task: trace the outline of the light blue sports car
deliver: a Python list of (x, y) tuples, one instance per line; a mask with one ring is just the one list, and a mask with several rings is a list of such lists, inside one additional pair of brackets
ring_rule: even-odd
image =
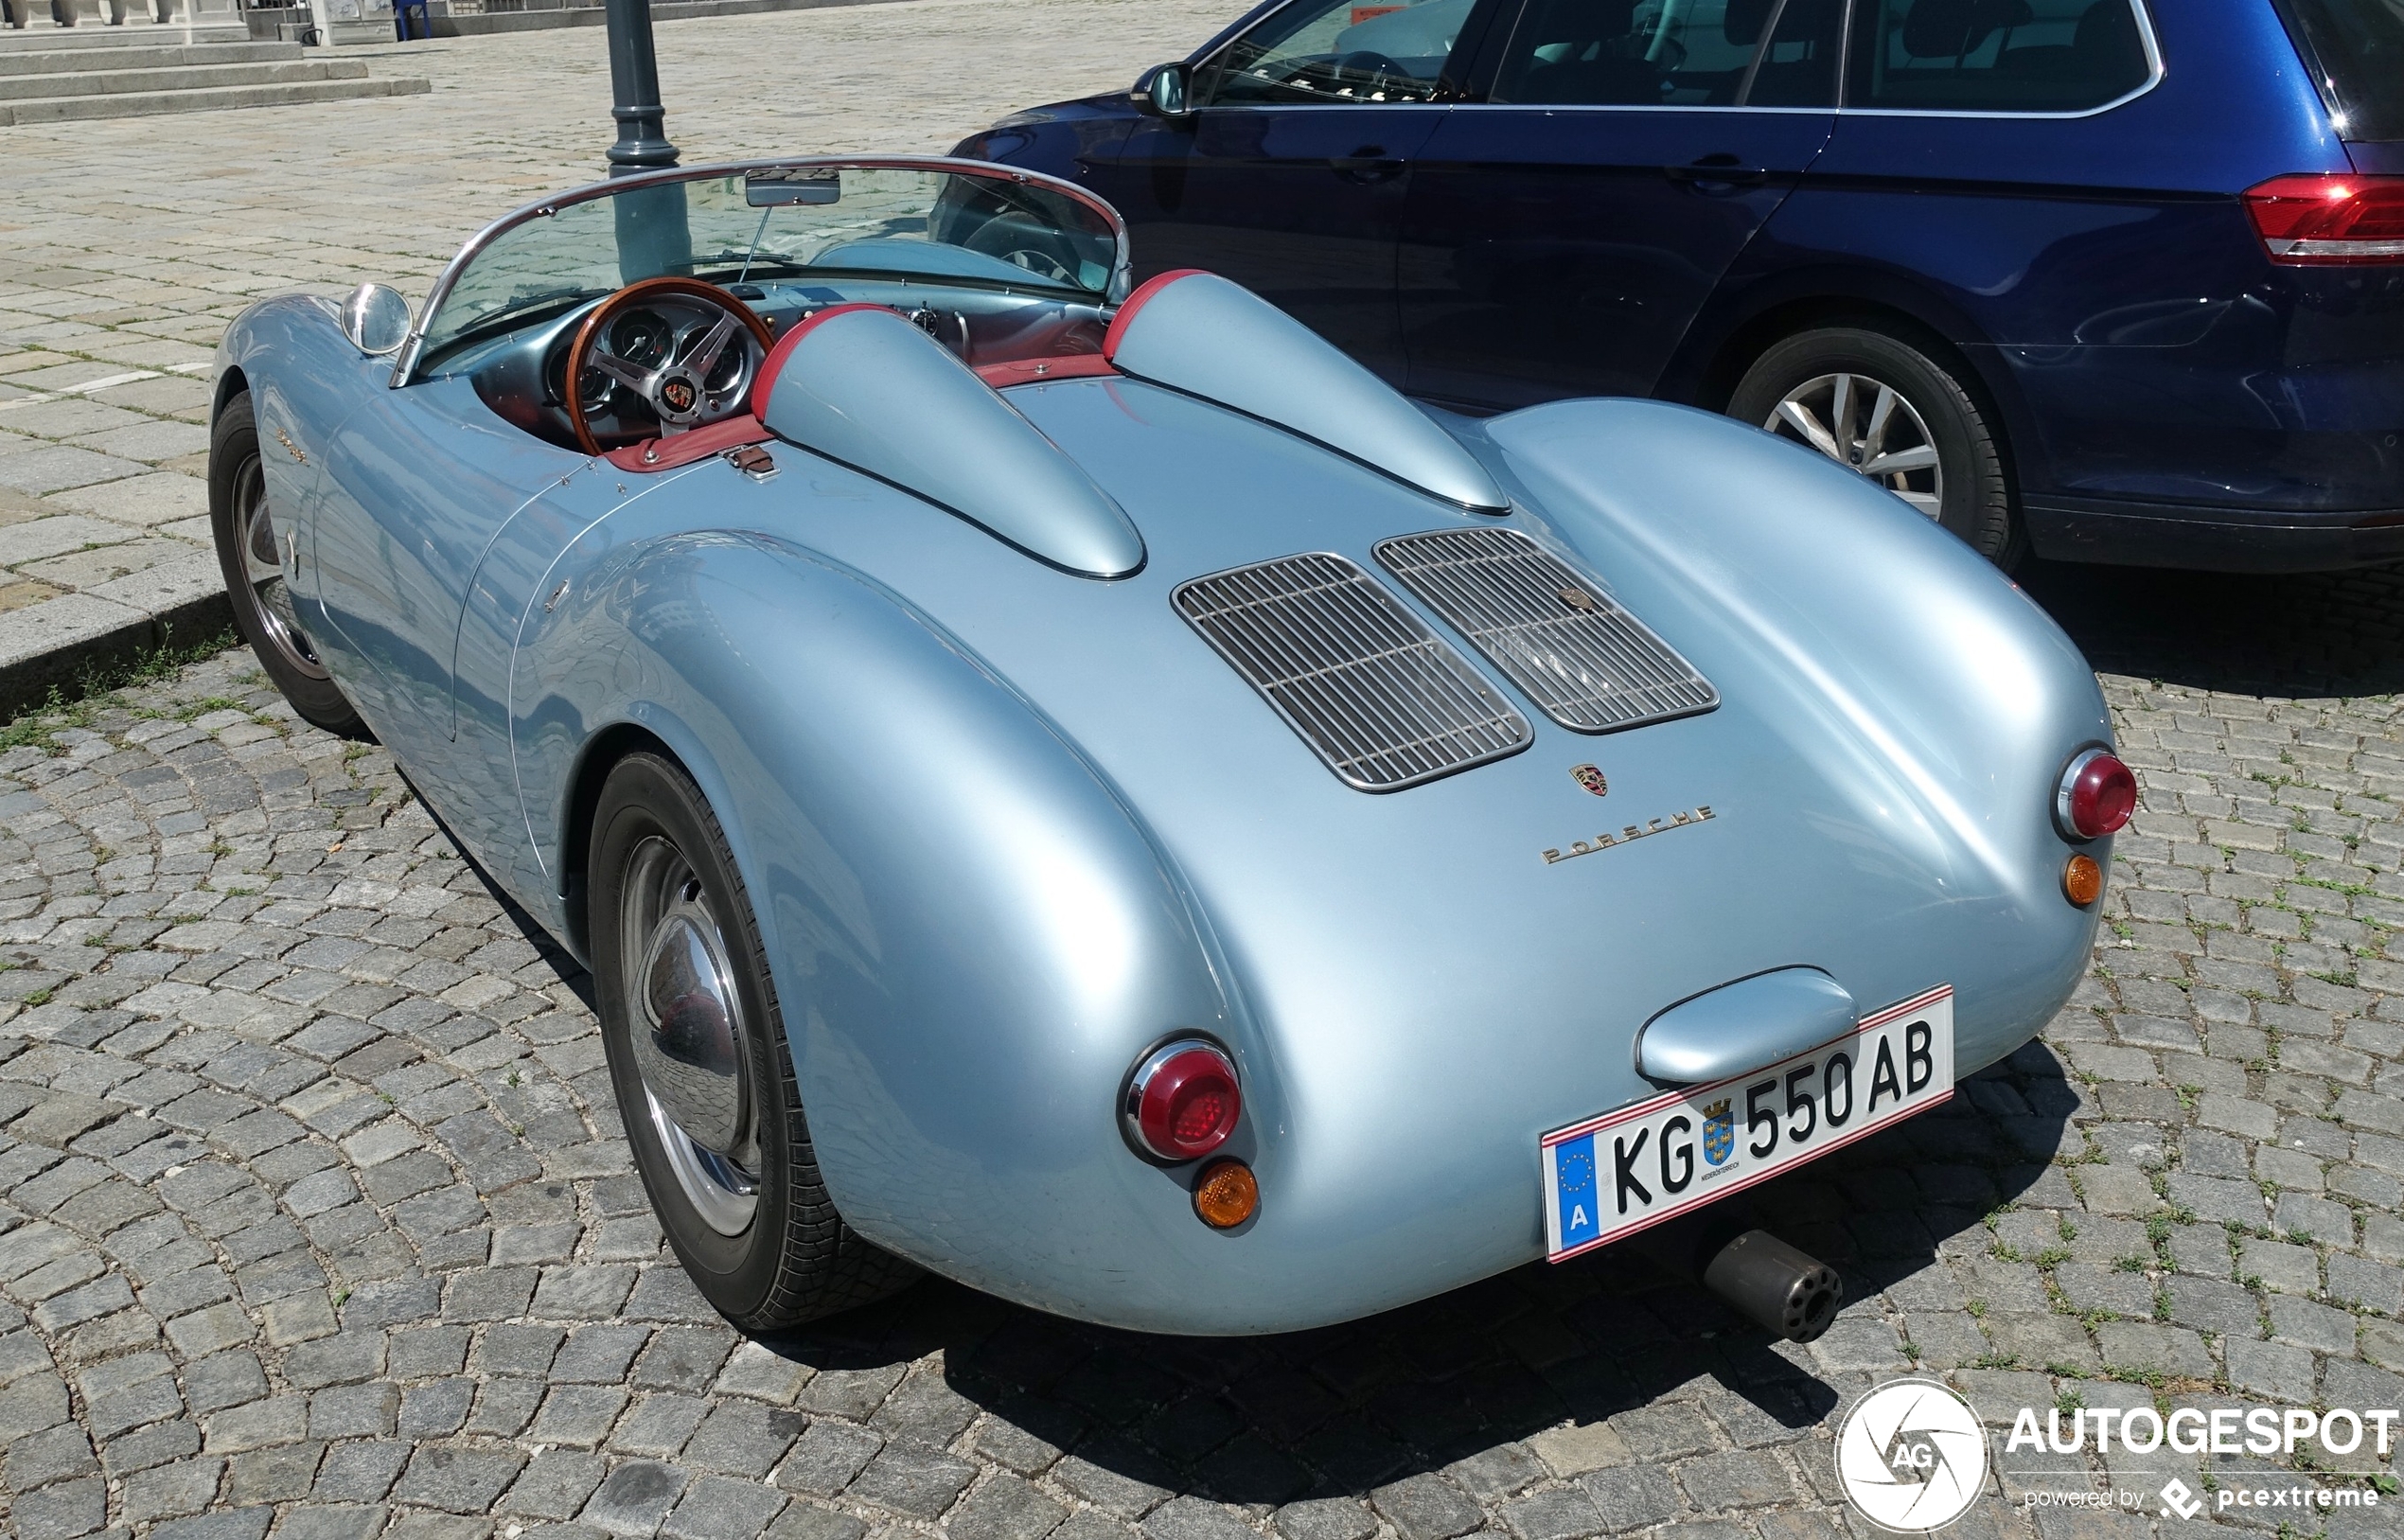
[[(668, 1239), (705, 1295), (738, 1326), (775, 1329), (876, 1296), (925, 1268), (1043, 1310), (1147, 1331), (1232, 1335), (1331, 1323), (1640, 1233), (1774, 1330), (1807, 1338), (1835, 1306), (1835, 1275), (1760, 1230), (1712, 1230), (1728, 1196), (1927, 1106), (2030, 1037), (2071, 994), (2088, 957), (2111, 841), (2134, 801), (2092, 674), (2056, 625), (1963, 543), (1835, 459), (1717, 416), (1643, 400), (1572, 400), (1476, 421), (1414, 406), (1247, 291), (1200, 272), (1131, 286), (1124, 224), (1079, 187), (1008, 167), (928, 158), (850, 158), (672, 169), (566, 192), (502, 218), (468, 242), (415, 312), (391, 289), (263, 300), (229, 328), (215, 369), (211, 512), (239, 624), (275, 681), (313, 723), (378, 736), (490, 878), (590, 966), (624, 1125)], [(1887, 401), (1836, 414), (1873, 444)]]

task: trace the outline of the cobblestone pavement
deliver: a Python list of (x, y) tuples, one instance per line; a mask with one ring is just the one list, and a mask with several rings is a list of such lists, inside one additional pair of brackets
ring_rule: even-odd
[[(1948, 1375), (1990, 1418), (2027, 1406), (2404, 1405), (2404, 750), (2397, 575), (2264, 582), (2052, 572), (2030, 585), (2097, 655), (2145, 805), (2119, 855), (2095, 974), (2047, 1034), (1942, 1108), (1781, 1181), (1784, 1232), (1844, 1269), (1852, 1302), (1816, 1346), (1778, 1345), (1631, 1257), (1532, 1266), (1388, 1317), (1299, 1336), (1226, 1343), (1157, 1338), (1059, 1322), (935, 1282), (791, 1338), (748, 1342), (712, 1318), (663, 1248), (628, 1159), (581, 979), (519, 927), (414, 800), (383, 752), (303, 728), (238, 652), (0, 736), (0, 1480), (21, 1540), (133, 1531), (179, 1540), (371, 1536), (948, 1536), (950, 1540), (1565, 1540), (1670, 1525), (1678, 1535), (1806, 1540), (1844, 1530), (1830, 1472), (1830, 1412), (1873, 1381), (1913, 1369)], [(2010, 1498), (2085, 1457), (2019, 1457), (1956, 1534), (2031, 1534)], [(2154, 1456), (2109, 1473), (2149, 1494), (2174, 1473), (2201, 1491), (2259, 1462)], [(2044, 1540), (2201, 1530), (2151, 1515), (2044, 1513)], [(2389, 1510), (2340, 1513), (2330, 1534), (2393, 1532)]]
[[(475, 226), (544, 191), (597, 179), (612, 127), (603, 29), (580, 28), (339, 50), (384, 71), (430, 76), (432, 95), (178, 116), (0, 127), (0, 664), (112, 631), (208, 594), (220, 579), (205, 547), (205, 367), (225, 323), (256, 296), (298, 287), (339, 292), (369, 279), (392, 282), (415, 298)], [(656, 30), (670, 132), (690, 164), (753, 154), (871, 150), (940, 151), (1011, 109), (1128, 83), (1141, 66), (1181, 54), (1245, 8), (1238, 0), (913, 0), (662, 25)]]

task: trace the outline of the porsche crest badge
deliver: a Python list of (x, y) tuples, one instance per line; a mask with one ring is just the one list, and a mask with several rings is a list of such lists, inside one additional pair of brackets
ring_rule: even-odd
[(693, 385), (683, 380), (670, 380), (660, 386), (660, 400), (673, 412), (682, 413), (691, 410), (697, 402), (698, 393)]
[(1592, 764), (1581, 764), (1572, 768), (1570, 772), (1575, 780), (1587, 791), (1598, 796), (1606, 795), (1608, 790), (1607, 779), (1598, 767)]

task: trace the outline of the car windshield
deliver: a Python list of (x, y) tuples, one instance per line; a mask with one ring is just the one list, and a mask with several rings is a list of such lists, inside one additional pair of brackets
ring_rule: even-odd
[(557, 313), (641, 279), (671, 274), (728, 284), (807, 277), (862, 276), (1042, 293), (1097, 303), (1105, 299), (1123, 249), (1120, 226), (1099, 204), (1012, 173), (980, 174), (913, 166), (794, 163), (697, 175), (691, 179), (568, 194), (502, 230), (458, 264), (423, 325), (425, 355)]
[(2282, 9), (2307, 59), (2317, 62), (2318, 84), (2342, 137), (2354, 140), (2383, 141), (2404, 139), (2404, 0), (2283, 0)]

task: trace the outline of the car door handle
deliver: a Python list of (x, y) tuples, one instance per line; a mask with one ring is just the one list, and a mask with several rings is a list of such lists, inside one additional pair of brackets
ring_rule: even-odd
[(1329, 165), (1338, 175), (1355, 183), (1371, 184), (1390, 179), (1403, 171), (1406, 164), (1403, 158), (1388, 156), (1382, 146), (1370, 145), (1358, 148), (1349, 155), (1331, 158)]
[(1758, 186), (1766, 181), (1769, 175), (1767, 168), (1745, 166), (1737, 155), (1722, 153), (1706, 156), (1688, 165), (1663, 167), (1664, 175), (1673, 181), (1692, 184), (1745, 186)]

